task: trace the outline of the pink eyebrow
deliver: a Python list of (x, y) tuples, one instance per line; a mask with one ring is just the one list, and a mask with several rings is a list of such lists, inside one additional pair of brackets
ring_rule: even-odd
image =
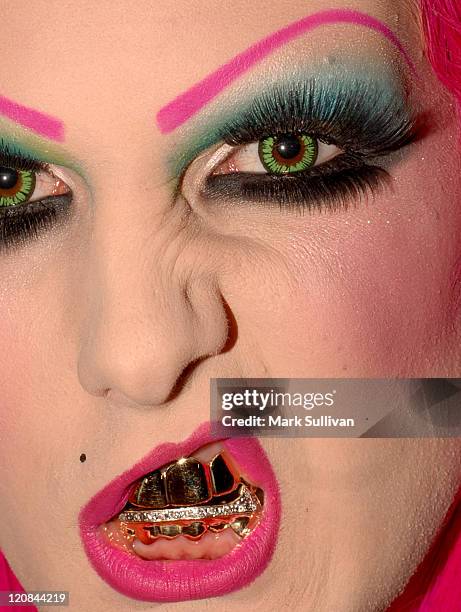
[(301, 19), (283, 28), (255, 43), (171, 101), (158, 111), (156, 118), (159, 129), (163, 133), (169, 133), (189, 119), (216, 96), (226, 87), (255, 64), (275, 50), (301, 34), (326, 24), (343, 23), (352, 23), (372, 29), (384, 36), (400, 51), (413, 73), (416, 73), (416, 69), (409, 55), (393, 31), (382, 22), (360, 11), (340, 9), (319, 12)]
[(64, 124), (59, 120), (51, 116), (20, 104), (0, 95), (0, 114), (13, 121), (29, 129), (46, 138), (60, 142), (64, 141)]

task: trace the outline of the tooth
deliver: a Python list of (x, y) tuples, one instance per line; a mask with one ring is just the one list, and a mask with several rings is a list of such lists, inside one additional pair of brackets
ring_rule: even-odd
[(257, 498), (261, 505), (262, 507), (264, 504), (264, 492), (262, 489), (258, 488), (257, 487), (254, 491)]
[(241, 482), (245, 484), (249, 489), (252, 489), (261, 506), (263, 506), (264, 505), (264, 501), (265, 495), (263, 490), (250, 484), (243, 478), (241, 478)]
[(232, 491), (236, 483), (234, 477), (221, 453), (220, 454), (214, 457), (210, 463), (210, 467), (213, 487), (213, 490), (216, 495), (220, 495)]
[(208, 526), (208, 529), (213, 532), (218, 532), (222, 531), (230, 525), (227, 523), (218, 523), (216, 524), (212, 524)]
[(125, 522), (121, 522), (120, 525), (122, 533), (123, 533), (128, 536), (134, 536), (135, 534), (135, 530), (127, 525)]
[(178, 506), (193, 505), (208, 501), (212, 496), (209, 487), (205, 468), (203, 464), (194, 458), (183, 458), (168, 467), (165, 474), (166, 490), (169, 504)]
[(181, 534), (182, 529), (180, 525), (172, 524), (170, 525), (163, 525), (159, 527), (159, 528), (161, 535), (171, 538), (175, 537)]
[(147, 527), (143, 527), (143, 530), (152, 538), (157, 538), (160, 534), (160, 530), (159, 526), (155, 525), (154, 525)]
[(200, 537), (204, 533), (206, 529), (203, 523), (198, 521), (191, 524), (182, 528), (182, 534), (190, 538), (194, 539)]
[(237, 492), (238, 496), (233, 500), (223, 504), (197, 505), (192, 508), (188, 506), (172, 508), (143, 510), (137, 509), (133, 510), (129, 508), (121, 512), (118, 516), (119, 520), (131, 523), (147, 522), (152, 523), (157, 523), (162, 521), (189, 520), (195, 520), (215, 518), (230, 515), (245, 515), (254, 513), (260, 508), (258, 500), (247, 486), (243, 483), (238, 486)]
[(129, 501), (134, 504), (142, 507), (159, 508), (165, 507), (167, 504), (165, 492), (163, 486), (161, 471), (157, 470), (144, 477), (131, 496), (130, 495)]
[(246, 528), (249, 522), (249, 517), (241, 517), (230, 523), (230, 527), (232, 528), (235, 533), (241, 537), (244, 537), (250, 531)]

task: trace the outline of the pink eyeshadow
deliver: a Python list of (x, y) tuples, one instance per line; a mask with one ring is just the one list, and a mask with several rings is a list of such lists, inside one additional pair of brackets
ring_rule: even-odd
[(40, 135), (52, 140), (60, 142), (64, 141), (64, 126), (61, 121), (51, 116), (20, 104), (0, 95), (0, 114), (9, 119), (31, 130)]

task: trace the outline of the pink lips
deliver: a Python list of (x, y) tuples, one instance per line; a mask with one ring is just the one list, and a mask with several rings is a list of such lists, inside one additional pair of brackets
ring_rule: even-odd
[(127, 500), (132, 483), (143, 475), (179, 457), (188, 455), (198, 448), (215, 440), (210, 434), (210, 423), (204, 423), (188, 438), (181, 444), (166, 443), (157, 447), (133, 467), (116, 478), (90, 500), (82, 509), (79, 516), (80, 532), (85, 551), (93, 567), (102, 579), (119, 592), (134, 599), (156, 602), (170, 602), (215, 597), (237, 590), (251, 583), (267, 566), (274, 552), (280, 522), (281, 506), (277, 481), (269, 461), (259, 442), (253, 438), (238, 438), (226, 439), (223, 443), (247, 475), (261, 486), (265, 493), (265, 506), (262, 521), (245, 539), (228, 554), (215, 560), (171, 561), (147, 561), (115, 548), (104, 540), (98, 529), (101, 524), (106, 522), (123, 508)]

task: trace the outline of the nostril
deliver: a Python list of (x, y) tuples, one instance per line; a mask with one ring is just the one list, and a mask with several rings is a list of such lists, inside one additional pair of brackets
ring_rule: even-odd
[(172, 387), (168, 396), (165, 400), (165, 404), (166, 403), (173, 401), (184, 389), (191, 378), (194, 371), (206, 357), (202, 356), (187, 364), (176, 379), (175, 383)]
[[(187, 373), (181, 372), (182, 365), (178, 359), (175, 363), (161, 363), (155, 364), (153, 359), (151, 368), (141, 368), (135, 369), (127, 367), (125, 371), (112, 369), (110, 379), (115, 384), (103, 390), (102, 394), (109, 404), (117, 408), (144, 408), (149, 409), (163, 405), (172, 399), (172, 392), (183, 376), (188, 377)], [(192, 366), (187, 372), (192, 372)]]
[(238, 335), (238, 325), (234, 315), (230, 306), (223, 296), (221, 294), (221, 298), (226, 317), (227, 325), (227, 337), (225, 342), (223, 345), (221, 352), (224, 353), (232, 349), (237, 341)]
[(110, 389), (105, 389), (103, 395), (103, 396), (111, 406), (119, 408), (136, 408), (140, 406), (140, 403), (132, 399), (117, 389), (112, 388)]

